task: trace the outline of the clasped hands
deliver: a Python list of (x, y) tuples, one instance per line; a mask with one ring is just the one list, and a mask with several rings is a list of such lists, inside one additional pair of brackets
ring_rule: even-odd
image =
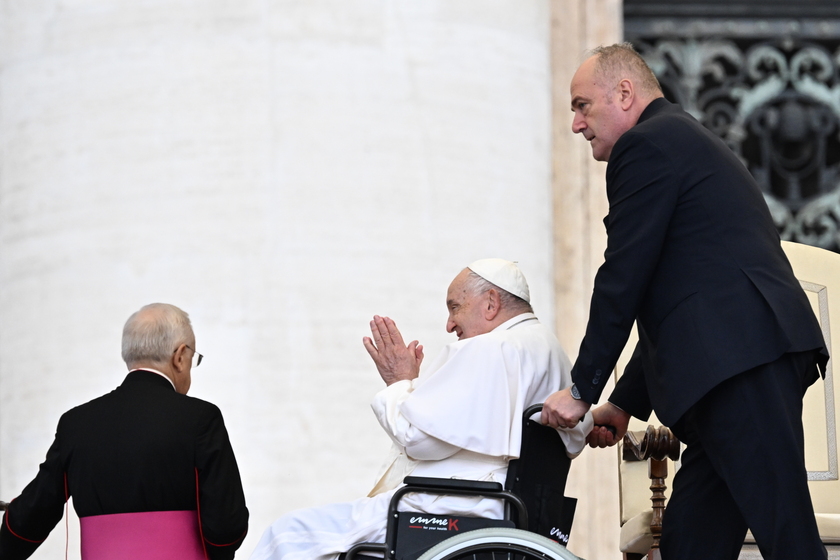
[(418, 377), (420, 368), (424, 355), (422, 346), (415, 340), (406, 345), (394, 321), (387, 317), (381, 317), (376, 315), (370, 323), (372, 337), (363, 337), (363, 343), (367, 351), (373, 360), (382, 379), (388, 385), (404, 380), (410, 380)]
[[(611, 403), (607, 402), (592, 411), (593, 419), (595, 425), (592, 430), (587, 436), (586, 440), (589, 446), (602, 448), (615, 445), (624, 435), (627, 431), (630, 415)], [(545, 401), (541, 416), (541, 423), (557, 428), (563, 429), (574, 428), (591, 406), (588, 402), (572, 398), (569, 388), (551, 394)], [(610, 431), (608, 427), (612, 427), (615, 431)]]

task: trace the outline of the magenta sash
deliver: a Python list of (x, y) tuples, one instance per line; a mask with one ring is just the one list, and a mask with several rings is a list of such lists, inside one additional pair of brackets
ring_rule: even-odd
[(197, 512), (188, 510), (128, 513), (82, 517), (80, 521), (81, 527), (81, 560), (205, 560), (205, 555), (199, 528)]

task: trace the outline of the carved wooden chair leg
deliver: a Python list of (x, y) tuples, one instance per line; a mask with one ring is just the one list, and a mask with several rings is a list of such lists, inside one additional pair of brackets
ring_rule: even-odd
[[(648, 474), (651, 481), (651, 499), (653, 512), (651, 520), (650, 528), (653, 539), (653, 544), (647, 556), (648, 560), (661, 560), (659, 547), (662, 530), (662, 523), (665, 507), (665, 492), (667, 488), (665, 481), (668, 475), (668, 466), (667, 459), (674, 461), (678, 459), (680, 454), (680, 442), (667, 427), (657, 427), (648, 426), (641, 442), (633, 432), (628, 432), (624, 438), (623, 454), (625, 460), (648, 460)], [(639, 560), (634, 555), (626, 554), (624, 560)]]
[(665, 481), (668, 475), (668, 465), (666, 460), (662, 460), (651, 458), (648, 464), (651, 483), (650, 487), (652, 494), (651, 498), (653, 513), (650, 526), (653, 539), (653, 543), (651, 551), (648, 555), (648, 560), (660, 560), (659, 545), (662, 532), (662, 522), (665, 506), (665, 491), (667, 488)]

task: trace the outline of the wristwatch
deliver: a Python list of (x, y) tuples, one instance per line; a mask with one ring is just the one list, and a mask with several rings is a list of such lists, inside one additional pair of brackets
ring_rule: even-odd
[(578, 389), (574, 383), (573, 383), (570, 389), (570, 392), (573, 399), (577, 400), (581, 400), (581, 396)]

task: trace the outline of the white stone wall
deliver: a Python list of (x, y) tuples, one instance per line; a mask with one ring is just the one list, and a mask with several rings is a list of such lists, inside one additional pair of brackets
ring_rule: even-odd
[[(358, 497), (367, 492), (388, 443), (369, 411), (368, 400), (382, 385), (360, 342), (373, 313), (394, 316), (407, 338), (424, 342), (429, 359), (454, 336), (444, 333), (446, 285), (460, 269), (474, 259), (493, 256), (517, 260), (530, 281), (536, 311), (546, 324), (553, 325), (551, 242), (549, 8), (547, 0), (212, 0), (7, 0), (0, 4), (0, 497), (9, 501), (36, 474), (62, 411), (114, 388), (125, 375), (119, 354), (121, 326), (130, 313), (149, 301), (171, 302), (190, 312), (205, 361), (194, 373), (191, 394), (220, 405), (238, 458), (253, 522), (239, 556), (247, 558), (266, 525), (290, 509)], [(58, 558), (64, 554), (64, 531), (61, 524), (33, 558)], [(76, 522), (70, 521), (70, 558), (78, 558)]]

